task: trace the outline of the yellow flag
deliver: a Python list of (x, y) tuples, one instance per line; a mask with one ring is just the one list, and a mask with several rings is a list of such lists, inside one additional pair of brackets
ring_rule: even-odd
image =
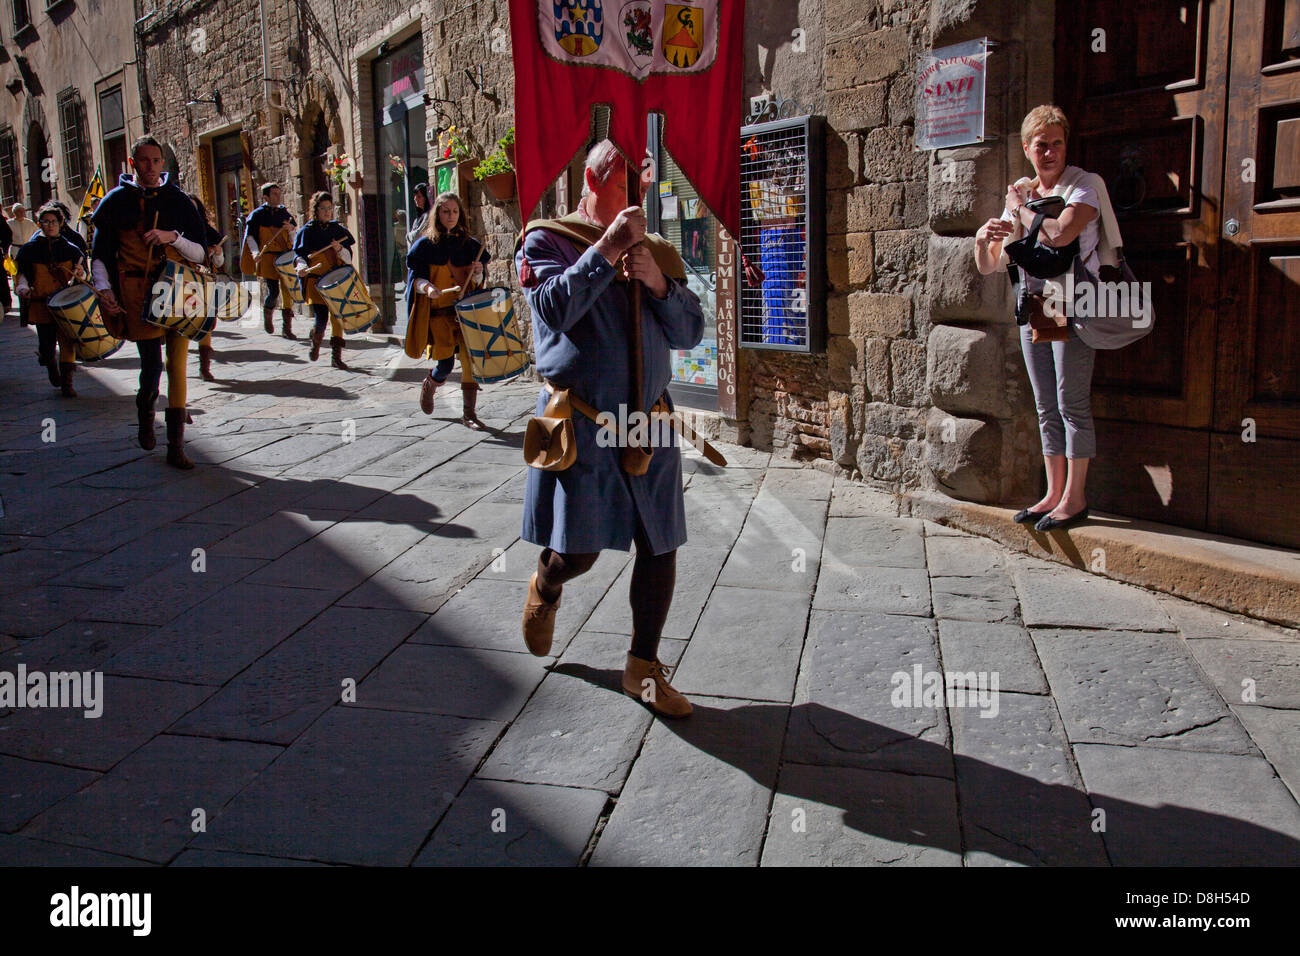
[(98, 167), (84, 197), (78, 215), (79, 220), (86, 220), (91, 212), (91, 204), (93, 200), (103, 198), (106, 194), (100, 169)]

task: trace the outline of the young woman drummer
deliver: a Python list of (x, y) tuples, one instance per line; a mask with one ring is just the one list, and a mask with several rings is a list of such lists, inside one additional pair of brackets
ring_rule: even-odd
[[(75, 366), (75, 347), (72, 338), (55, 320), (46, 304), (48, 297), (67, 287), (70, 282), (85, 275), (82, 265), (82, 251), (62, 235), (65, 220), (58, 203), (50, 202), (39, 208), (36, 218), (40, 231), (20, 247), (16, 259), (18, 272), (16, 291), (19, 297), (27, 302), (29, 323), (35, 324), (38, 335), (38, 353), (41, 363), (46, 366), (50, 383), (61, 388), (63, 396), (77, 397), (72, 385)], [(58, 361), (55, 356), (56, 341), (58, 345)]]
[[(214, 274), (224, 266), (224, 251), (221, 244), (223, 236), (211, 225), (211, 220), (203, 203), (198, 194), (190, 193), (189, 195), (196, 207), (206, 229), (206, 234), (204, 242), (207, 253), (206, 264)], [(211, 363), (213, 352), (212, 335), (210, 331), (200, 342), (198, 349), (201, 379), (212, 383), (216, 379), (211, 371)]]
[(318, 359), (327, 320), (331, 329), (332, 366), (342, 370), (349, 370), (341, 358), (344, 341), (341, 321), (329, 312), (323, 297), (316, 288), (318, 279), (331, 270), (352, 261), (351, 250), (355, 242), (351, 233), (333, 218), (334, 206), (330, 193), (321, 190), (311, 197), (311, 219), (297, 231), (294, 241), (295, 265), (304, 299), (311, 307), (315, 322), (309, 355), (311, 362)]
[(408, 271), (405, 296), (408, 320), (405, 344), (405, 353), (413, 359), (432, 358), (437, 363), (422, 382), (419, 403), (424, 414), (433, 414), (435, 392), (451, 373), (456, 355), (460, 355), (464, 409), (462, 424), (479, 431), (486, 427), (476, 416), (477, 393), (480, 387), (475, 381), (454, 308), (469, 282), (481, 283), (490, 256), (479, 241), (469, 236), (461, 203), (455, 192), (444, 192), (435, 199), (423, 236), (412, 245), (407, 256)]

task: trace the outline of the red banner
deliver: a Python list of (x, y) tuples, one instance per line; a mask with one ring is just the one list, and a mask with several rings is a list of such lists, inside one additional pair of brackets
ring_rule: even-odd
[(661, 0), (509, 0), (515, 76), (516, 169), (522, 215), (527, 221), (543, 194), (590, 137), (590, 108), (600, 102), (612, 106), (609, 137), (638, 167), (646, 153), (646, 118), (649, 111), (663, 113), (663, 144), (709, 208), (733, 236), (739, 234), (740, 198), (738, 137), (743, 114), (742, 79), (742, 39), (745, 0), (696, 0), (686, 4)]

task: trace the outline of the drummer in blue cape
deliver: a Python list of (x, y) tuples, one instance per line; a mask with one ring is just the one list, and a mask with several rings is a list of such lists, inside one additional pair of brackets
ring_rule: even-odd
[(273, 314), (276, 308), (280, 308), (282, 319), (282, 337), (295, 341), (297, 337), (292, 330), (293, 305), (289, 288), (283, 287), (282, 278), (276, 264), (277, 257), (290, 250), (296, 220), (281, 202), (282, 194), (280, 186), (272, 181), (261, 186), (262, 203), (248, 217), (242, 243), (241, 272), (247, 275), (255, 275), (267, 282), (267, 289), (263, 303), (264, 330), (269, 334), (274, 334)]
[(476, 416), (477, 396), (480, 386), (474, 377), (470, 358), (454, 306), (468, 290), (468, 283), (481, 284), (490, 256), (481, 242), (469, 235), (461, 202), (455, 192), (444, 192), (436, 198), (422, 235), (411, 247), (407, 256), (408, 271), (405, 296), (408, 321), (405, 343), (405, 354), (414, 359), (433, 359), (436, 363), (422, 382), (419, 401), (420, 408), (427, 416), (433, 412), (436, 391), (450, 376), (457, 354), (460, 358), (463, 401), (462, 425), (480, 431), (486, 427)]
[(338, 369), (349, 370), (342, 358), (344, 343), (342, 321), (332, 314), (317, 286), (319, 279), (339, 266), (351, 264), (355, 239), (348, 230), (333, 218), (334, 204), (330, 193), (322, 191), (314, 194), (310, 201), (311, 219), (295, 233), (293, 246), (295, 270), (298, 276), (304, 300), (310, 304), (315, 323), (310, 338), (309, 359), (314, 362), (318, 359), (327, 321), (331, 330), (332, 366)]
[(165, 339), (168, 388), (165, 417), (168, 441), (167, 464), (187, 470), (195, 466), (183, 451), (186, 410), (186, 364), (189, 340), (175, 329), (150, 321), (153, 290), (168, 261), (195, 264), (204, 261), (206, 230), (191, 199), (165, 172), (161, 144), (149, 135), (134, 142), (130, 161), (135, 174), (122, 174), (118, 185), (104, 197), (94, 215), (95, 236), (92, 251), (92, 276), (110, 335), (135, 342), (142, 362), (137, 396), (138, 442), (146, 451), (156, 447), (154, 408), (163, 369), (163, 344)]
[[(76, 397), (73, 382), (75, 366), (75, 346), (72, 336), (57, 322), (46, 304), (49, 297), (64, 289), (74, 280), (84, 278), (81, 249), (60, 233), (65, 223), (59, 204), (51, 202), (41, 207), (35, 217), (40, 230), (20, 247), (15, 262), (18, 270), (15, 290), (19, 298), (27, 302), (29, 323), (35, 325), (38, 336), (38, 358), (47, 369), (50, 385), (61, 388), (63, 396)], [(58, 346), (58, 362), (55, 358), (56, 341)]]

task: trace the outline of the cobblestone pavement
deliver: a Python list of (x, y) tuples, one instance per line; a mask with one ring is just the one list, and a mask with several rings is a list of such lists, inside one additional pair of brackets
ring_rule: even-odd
[[(592, 572), (565, 588), (551, 659), (526, 654), (518, 619), (537, 548), (518, 539), (524, 476), (519, 445), (537, 386), (520, 383), (484, 389), (479, 412), (494, 431), (476, 434), (459, 426), (460, 390), (444, 387), (432, 419), (415, 408), (418, 371), (382, 336), (349, 339), (350, 373), (306, 361), (306, 345), (223, 324), (217, 335), (216, 384), (201, 383), (193, 354), (187, 451), (201, 464), (190, 474), (167, 468), (160, 413), (158, 449), (145, 453), (134, 444), (134, 348), (79, 372), (79, 399), (61, 399), (33, 360), (35, 336), (11, 319), (0, 326), (0, 672), (102, 671), (102, 717), (67, 708), (0, 710), (0, 864), (851, 864), (998, 865), (1300, 863), (1300, 635), (1009, 552), (985, 540), (898, 515), (893, 498), (747, 449), (725, 447), (733, 466), (720, 471), (691, 452), (686, 461), (689, 532), (661, 654), (697, 707), (689, 721), (661, 722), (617, 690), (629, 633), (629, 555), (606, 551)], [(944, 671), (976, 684), (943, 696)]]

